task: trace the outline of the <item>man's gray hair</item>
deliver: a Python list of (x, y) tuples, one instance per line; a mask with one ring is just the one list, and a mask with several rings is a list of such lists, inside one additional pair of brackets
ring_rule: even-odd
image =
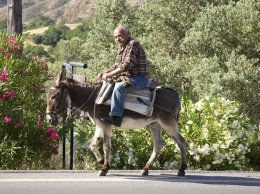
[(129, 31), (128, 28), (121, 25), (120, 24), (117, 28), (116, 26), (116, 30), (118, 28), (122, 28), (126, 34), (130, 32)]

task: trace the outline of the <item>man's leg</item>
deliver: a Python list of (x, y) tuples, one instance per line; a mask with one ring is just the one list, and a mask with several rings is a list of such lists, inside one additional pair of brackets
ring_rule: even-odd
[(113, 116), (122, 116), (124, 111), (124, 106), (125, 92), (126, 90), (123, 84), (123, 82), (116, 82), (115, 85), (111, 98), (111, 110), (110, 114)]
[(119, 82), (115, 83), (115, 85), (111, 98), (111, 110), (110, 115), (102, 118), (102, 120), (106, 122), (114, 125), (119, 127), (121, 126), (122, 118), (124, 111), (124, 106), (125, 92), (127, 92), (138, 89), (142, 89), (146, 87), (148, 83), (148, 78), (143, 76), (134, 76), (130, 77), (131, 82), (131, 86), (129, 86), (125, 87), (123, 82)]
[(114, 116), (123, 116), (124, 108), (124, 106), (125, 92), (129, 92), (133, 90), (142, 89), (146, 87), (149, 81), (147, 77), (141, 76), (131, 76), (130, 78), (131, 82), (131, 86), (127, 86), (125, 87), (123, 82), (119, 82), (115, 83), (115, 85), (111, 98), (111, 115)]

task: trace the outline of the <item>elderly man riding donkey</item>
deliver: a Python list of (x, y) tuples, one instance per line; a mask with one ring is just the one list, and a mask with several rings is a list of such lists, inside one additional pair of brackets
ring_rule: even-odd
[[(154, 143), (152, 155), (142, 170), (141, 175), (149, 175), (148, 169), (151, 169), (159, 154), (163, 146), (161, 131), (163, 129), (177, 144), (181, 153), (181, 164), (178, 173), (179, 176), (184, 176), (187, 167), (186, 154), (186, 148), (187, 144), (185, 140), (178, 131), (178, 119), (180, 111), (180, 100), (177, 92), (169, 88), (159, 87), (152, 84), (148, 83), (148, 68), (145, 53), (140, 43), (131, 38), (130, 34), (127, 28), (120, 26), (114, 30), (114, 38), (119, 47), (119, 49), (115, 64), (111, 68), (97, 76), (103, 82), (97, 83), (82, 83), (66, 77), (66, 67), (63, 67), (60, 74), (48, 91), (47, 96), (47, 119), (51, 125), (57, 125), (58, 121), (58, 116), (65, 116), (69, 105), (70, 105), (88, 113), (91, 122), (96, 125), (96, 129), (95, 134), (90, 144), (92, 150), (97, 160), (101, 165), (99, 176), (105, 176), (110, 168), (111, 134), (113, 128), (130, 129), (143, 128), (149, 125)], [(100, 138), (103, 138), (103, 146), (104, 156), (102, 156), (97, 147)]]

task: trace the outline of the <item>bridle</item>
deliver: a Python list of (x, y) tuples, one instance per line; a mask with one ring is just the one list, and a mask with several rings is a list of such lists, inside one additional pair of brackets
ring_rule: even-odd
[[(67, 111), (64, 112), (60, 111), (62, 113), (58, 113), (57, 108), (61, 106), (61, 102), (63, 101), (59, 100), (56, 104), (53, 111), (47, 112), (46, 115), (49, 115), (51, 118), (58, 119), (58, 115), (64, 116), (62, 117), (65, 118), (67, 117)], [(74, 116), (79, 111), (80, 111), (81, 108), (86, 105), (91, 98), (95, 92), (97, 88), (95, 88), (92, 92), (91, 94), (85, 102), (78, 108), (77, 109), (76, 111), (72, 111), (76, 108), (75, 107), (71, 110), (72, 112), (71, 116)], [(59, 95), (57, 97), (58, 100), (63, 94), (63, 90), (67, 87), (53, 86), (49, 89), (56, 90), (60, 90)], [(95, 108), (94, 109), (95, 111)]]
[(56, 87), (53, 86), (49, 89), (52, 90), (59, 90), (61, 91), (57, 93), (59, 93), (57, 97), (56, 98), (57, 103), (55, 104), (54, 109), (53, 111), (47, 112), (46, 111), (46, 115), (48, 115), (52, 118), (58, 119), (58, 115), (60, 115), (64, 117), (66, 117), (67, 113), (67, 111), (62, 112), (62, 110), (58, 111), (57, 112), (57, 107), (61, 107), (61, 104), (62, 100), (60, 100), (60, 96), (61, 97), (63, 93), (64, 87), (60, 87), (56, 86)]

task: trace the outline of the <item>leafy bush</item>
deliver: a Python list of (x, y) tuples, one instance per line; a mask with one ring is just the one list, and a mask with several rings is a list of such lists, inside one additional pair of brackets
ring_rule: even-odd
[(47, 53), (46, 51), (45, 51), (43, 46), (34, 46), (28, 45), (23, 51), (23, 55), (28, 58), (35, 57), (33, 56), (41, 57), (48, 54)]
[(33, 20), (35, 21), (28, 23), (30, 24), (23, 24), (23, 30), (25, 31), (38, 28), (52, 25), (56, 24), (54, 22), (54, 21), (41, 15), (36, 16)]
[(38, 35), (33, 38), (34, 42), (37, 44), (41, 43), (47, 45), (53, 46), (53, 47), (61, 40), (66, 40), (67, 38), (67, 33), (71, 30), (68, 27), (63, 24), (60, 24), (56, 26), (54, 25), (49, 26), (48, 30), (43, 33), (43, 35)]
[(189, 145), (189, 160), (188, 158), (190, 168), (199, 169), (221, 170), (238, 169), (248, 169), (248, 161), (245, 156), (250, 150), (250, 138), (253, 133), (255, 133), (255, 129), (251, 125), (249, 119), (244, 115), (239, 113), (239, 104), (233, 101), (230, 101), (224, 98), (212, 98), (206, 97), (195, 103), (190, 100), (183, 102), (183, 108), (182, 112), (183, 114), (180, 122), (181, 124), (181, 130)]
[(47, 78), (47, 66), (36, 58), (28, 59), (24, 59), (22, 55), (23, 42), (20, 36), (7, 36), (1, 33), (0, 38), (0, 169), (16, 169), (47, 168), (49, 165), (50, 159), (54, 154), (58, 154), (57, 149), (58, 149), (59, 137), (57, 131), (53, 128), (49, 127), (45, 121), (45, 98), (43, 94), (45, 94), (45, 88), (44, 83)]
[[(238, 112), (239, 106), (236, 102), (227, 100), (224, 98), (212, 98), (206, 97), (195, 103), (183, 95), (182, 100), (183, 107), (179, 123), (181, 133), (188, 142), (187, 155), (189, 169), (220, 170), (234, 170), (249, 169), (248, 164), (249, 160), (245, 157), (250, 150), (249, 137), (256, 131), (250, 124), (248, 119), (243, 115)], [(148, 160), (152, 151), (153, 144), (149, 128), (128, 131), (114, 130), (112, 136), (112, 142), (111, 165), (113, 169), (142, 169)], [(93, 169), (98, 168), (98, 164), (89, 146), (89, 142), (94, 134), (94, 126), (82, 120), (82, 122), (77, 122), (77, 132), (75, 136), (76, 153), (78, 164), (76, 166), (87, 169)], [(180, 164), (180, 152), (175, 142), (163, 131), (163, 136), (164, 146), (158, 159), (154, 166), (154, 169), (177, 169)], [(99, 147), (102, 148), (102, 143)]]
[(7, 19), (3, 19), (5, 20), (0, 21), (0, 33), (6, 33), (7, 31)]

